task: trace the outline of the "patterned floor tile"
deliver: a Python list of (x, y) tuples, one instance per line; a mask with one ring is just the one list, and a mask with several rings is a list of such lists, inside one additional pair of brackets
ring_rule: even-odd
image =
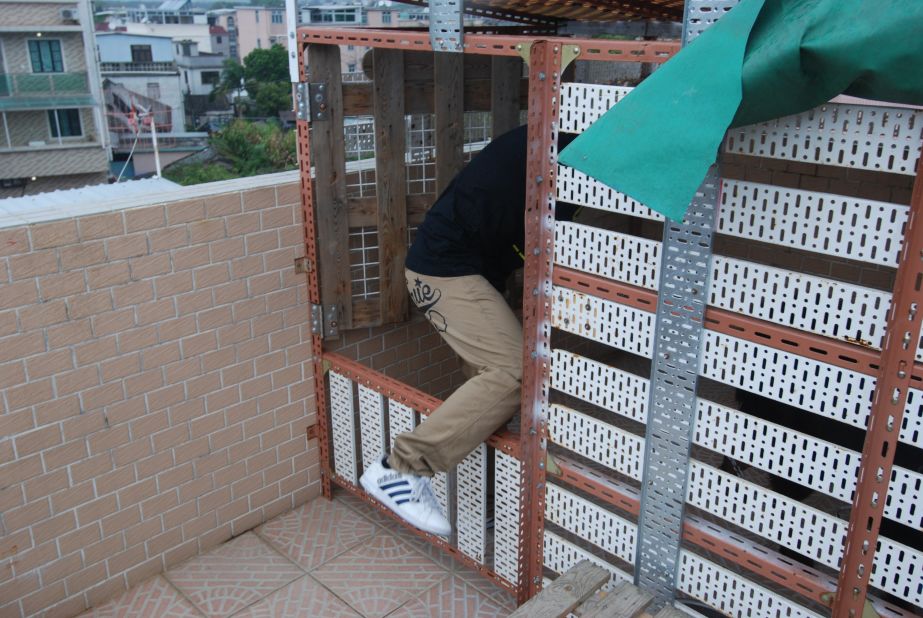
[(315, 578), (367, 618), (379, 618), (389, 613), (411, 598), (448, 577), (449, 573), (391, 534), (380, 533), (369, 541), (345, 553), (312, 572)]
[(343, 503), (356, 512), (375, 524), (390, 527), (394, 526), (393, 520), (389, 517), (373, 507), (366, 502), (361, 500), (345, 490), (339, 488), (334, 495), (334, 501)]
[(168, 618), (201, 618), (202, 614), (188, 601), (165, 579), (160, 575), (144, 582), (117, 598), (97, 608), (92, 609), (80, 615), (79, 618), (147, 618), (153, 616)]
[(293, 511), (284, 514), (257, 529), (257, 534), (286, 556), (306, 570), (313, 569), (374, 535), (377, 530), (374, 524), (357, 514), (342, 503), (319, 498)]
[(465, 565), (459, 563), (457, 567), (453, 571), (453, 575), (470, 585), (499, 605), (507, 608), (512, 611), (516, 606), (516, 600), (514, 594), (494, 583), (475, 570)]
[(494, 601), (462, 578), (452, 575), (387, 616), (391, 618), (497, 618), (508, 616), (512, 610)]
[(277, 591), (262, 601), (235, 615), (235, 618), (361, 618), (349, 606), (323, 587), (307, 574), (305, 576)]
[(248, 533), (230, 541), (207, 553), (192, 559), (167, 572), (166, 577), (178, 588), (209, 618), (226, 617), (261, 600), (277, 589), (303, 575), (303, 571), (273, 550), (254, 534)]

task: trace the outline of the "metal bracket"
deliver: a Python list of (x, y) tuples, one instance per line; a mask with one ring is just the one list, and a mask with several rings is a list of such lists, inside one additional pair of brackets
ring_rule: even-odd
[(430, 18), (429, 31), (431, 47), (434, 51), (463, 52), (463, 32), (464, 0), (429, 0), (429, 14)]
[(307, 121), (322, 120), (329, 120), (329, 109), (327, 103), (327, 88), (325, 83), (309, 83), (301, 82), (296, 85), (296, 97), (297, 101), (296, 112), (297, 120)]
[(338, 337), (338, 310), (337, 305), (329, 305), (325, 311), (322, 305), (311, 304), (311, 333), (326, 338)]
[(300, 257), (294, 259), (294, 269), (297, 274), (305, 274), (309, 273), (313, 270), (313, 266), (310, 258), (306, 257)]
[(520, 43), (516, 45), (516, 49), (518, 53), (522, 58), (528, 66), (530, 62), (531, 56), (532, 41), (528, 43)]
[(565, 69), (580, 55), (581, 51), (580, 47), (576, 45), (570, 45), (568, 44), (563, 46), (561, 53), (561, 72)]

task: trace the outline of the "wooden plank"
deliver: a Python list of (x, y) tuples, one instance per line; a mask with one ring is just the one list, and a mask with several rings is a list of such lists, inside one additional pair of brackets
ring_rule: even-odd
[(408, 296), (405, 285), (404, 264), (407, 251), (407, 226), (406, 189), (404, 97), (404, 64), (402, 51), (376, 48), (373, 52), (373, 81), (376, 148), (376, 187), (378, 207), (378, 227), (380, 278), (380, 324), (405, 320), (408, 314)]
[[(405, 99), (405, 111), (409, 114), (419, 114), (434, 113), (435, 108), (433, 103), (435, 87), (432, 80), (407, 82), (404, 87)], [(372, 101), (372, 83), (346, 83), (344, 87), (344, 115), (349, 116), (371, 115), (373, 106)], [(463, 86), (466, 111), (491, 111), (491, 79), (466, 78)], [(528, 80), (521, 77), (518, 81), (519, 87), (519, 109), (527, 109)]]
[(593, 608), (581, 613), (582, 618), (634, 618), (643, 612), (653, 600), (653, 595), (627, 582), (622, 582), (611, 591), (603, 596)]
[(436, 179), (436, 193), (440, 195), (464, 165), (464, 135), (463, 54), (436, 52), (434, 65), (436, 85), (434, 96), (435, 113)]
[[(350, 228), (367, 227), (373, 227), (378, 225), (378, 212), (377, 197), (350, 197), (347, 201), (348, 222)], [(418, 225), (422, 221), (425, 214), (437, 196), (431, 193), (407, 195), (406, 199), (407, 221), (408, 226)]]
[(674, 607), (670, 606), (664, 606), (655, 616), (655, 618), (688, 618), (688, 615), (679, 610)]
[(560, 618), (565, 616), (593, 594), (610, 580), (610, 573), (606, 570), (584, 559), (550, 584), (547, 588), (517, 609), (509, 618)]
[(318, 243), (317, 252), (321, 299), (325, 312), (334, 304), (337, 308), (337, 320), (339, 328), (352, 328), (351, 291), (346, 200), (345, 148), (343, 122), (343, 105), (341, 83), (340, 51), (338, 46), (324, 45), (308, 45), (309, 81), (326, 83), (328, 119), (311, 119), (311, 136), (312, 158), (315, 169), (315, 205)]
[(493, 56), (492, 61), (491, 100), (492, 124), (491, 136), (496, 137), (521, 125), (520, 116), (521, 104), (519, 86), (522, 76), (522, 59), (515, 57)]

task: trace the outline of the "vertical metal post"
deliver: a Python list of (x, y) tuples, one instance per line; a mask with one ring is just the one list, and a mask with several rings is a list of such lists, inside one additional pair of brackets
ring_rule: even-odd
[(8, 123), (7, 115), (5, 111), (2, 114), (4, 129), (5, 136), (7, 145), (8, 148), (12, 148), (11, 138)]
[(904, 242), (892, 297), (881, 361), (861, 461), (857, 489), (854, 496), (833, 609), (833, 617), (857, 617), (863, 614), (889, 484), (917, 348), (919, 344), (923, 309), (923, 226), (923, 155), (919, 161), (911, 200), (909, 220), (905, 231)]
[(521, 421), (522, 484), (521, 493), (518, 601), (523, 603), (541, 589), (543, 561), (546, 437), (547, 424), (546, 409), (550, 371), (550, 346), (555, 196), (560, 79), (562, 55), (560, 45), (539, 40), (532, 45), (529, 77), (527, 181), (525, 219), (526, 254), (524, 274), (523, 307), (524, 346)]
[[(682, 223), (665, 220), (661, 266), (661, 287), (659, 292), (645, 444), (644, 466), (634, 582), (655, 595), (654, 608), (671, 603), (675, 596), (687, 485), (689, 461), (696, 406), (696, 393), (704, 314), (709, 283), (712, 242), (720, 196), (720, 177), (717, 165), (710, 168)], [(690, 42), (737, 4), (739, 0), (686, 0), (683, 34), (683, 46)]]
[[(311, 168), (310, 133), (307, 118), (301, 118), (296, 121), (298, 144), (298, 154), (300, 175), (305, 246), (305, 256), (310, 266), (307, 270), (307, 281), (308, 301), (311, 305), (320, 306), (321, 300), (317, 262), (317, 236), (316, 213)], [(327, 399), (324, 367), (323, 362), (323, 327), (311, 333), (311, 340), (316, 408), (317, 438), (320, 452), (321, 486), (323, 496), (332, 500), (332, 491), (330, 475), (329, 430), (327, 419)], [(299, 42), (294, 46), (298, 51), (299, 80), (303, 82), (307, 80), (307, 69), (305, 65), (307, 46)]]

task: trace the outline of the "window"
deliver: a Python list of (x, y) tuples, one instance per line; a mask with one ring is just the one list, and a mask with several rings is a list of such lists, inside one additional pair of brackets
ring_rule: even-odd
[(79, 110), (77, 109), (61, 109), (57, 110), (48, 110), (48, 116), (51, 133), (52, 138), (71, 137), (81, 137), (82, 133)]
[(392, 23), (392, 13), (389, 11), (384, 11), (382, 14), (382, 23), (384, 24), (388, 24)]
[(133, 63), (148, 63), (153, 62), (152, 49), (150, 45), (131, 45), (131, 54)]
[(273, 10), (271, 14), (271, 22), (275, 24), (280, 24), (284, 23), (284, 16), (283, 11)]
[(148, 82), (147, 85), (147, 96), (152, 99), (159, 100), (161, 95), (160, 84), (155, 82)]
[(222, 42), (222, 37), (221, 35), (217, 35), (216, 38), (216, 42), (217, 44), (221, 44)]
[(228, 16), (227, 21), (228, 28), (229, 30), (233, 28), (235, 24), (234, 17), (232, 16)]
[(201, 75), (202, 85), (217, 85), (220, 81), (220, 71), (203, 71)]
[(257, 10), (255, 12), (255, 21), (256, 23), (260, 23), (260, 12), (261, 11)]
[(257, 38), (257, 48), (258, 48), (262, 49), (261, 40), (260, 38)]
[(354, 63), (349, 63), (347, 66), (348, 70), (347, 71), (348, 73), (352, 73), (356, 72), (356, 64)]
[(355, 46), (353, 45), (348, 45), (347, 47), (348, 51), (353, 51), (355, 48)]
[(29, 40), (28, 45), (32, 68), (33, 73), (39, 73), (64, 72), (60, 40)]

